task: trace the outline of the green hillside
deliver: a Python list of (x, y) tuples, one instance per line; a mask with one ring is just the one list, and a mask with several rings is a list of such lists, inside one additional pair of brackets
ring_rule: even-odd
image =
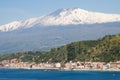
[(26, 62), (37, 62), (35, 63), (44, 62), (59, 62), (76, 61), (103, 61), (105, 62), (116, 61), (120, 60), (120, 35), (110, 35), (106, 36), (101, 39), (95, 40), (81, 41), (77, 42), (73, 42), (69, 44), (56, 48), (49, 50), (51, 51), (45, 52), (38, 52), (40, 51), (34, 52), (22, 52), (13, 54), (1, 55), (0, 56), (0, 60), (8, 59), (19, 58), (21, 61)]

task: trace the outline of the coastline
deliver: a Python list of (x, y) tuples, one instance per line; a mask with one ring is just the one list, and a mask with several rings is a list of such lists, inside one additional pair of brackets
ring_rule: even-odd
[(4, 68), (2, 69), (24, 69), (28, 70), (35, 69), (47, 70), (45, 71), (49, 70), (53, 70), (64, 71), (120, 71), (120, 62), (111, 62), (107, 63), (103, 62), (75, 62), (69, 61), (71, 62), (61, 63), (60, 62), (54, 63), (47, 63), (49, 62), (45, 63), (36, 63), (32, 62), (34, 63), (22, 62), (14, 62), (10, 63), (10, 62), (5, 63), (4, 62), (0, 68), (0, 69)]
[(100, 72), (120, 72), (120, 68), (119, 70), (112, 70), (108, 69), (104, 70), (94, 69), (71, 69), (67, 70), (69, 69), (65, 69), (53, 68), (12, 68), (0, 67), (0, 69), (9, 69), (13, 70), (11, 69), (16, 70), (44, 70), (45, 72), (52, 71), (86, 71), (95, 72), (93, 71), (97, 72), (95, 71)]

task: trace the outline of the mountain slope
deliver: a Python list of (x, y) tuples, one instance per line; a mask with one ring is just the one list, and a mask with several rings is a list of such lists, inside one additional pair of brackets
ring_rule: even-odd
[(106, 36), (100, 39), (96, 40), (91, 40), (83, 41), (73, 42), (69, 44), (56, 48), (49, 50), (51, 51), (45, 52), (38, 52), (40, 51), (34, 52), (21, 52), (19, 53), (6, 55), (0, 56), (0, 61), (3, 60), (9, 59), (20, 58), (18, 59), (24, 62), (37, 62), (35, 63), (44, 62), (58, 62), (75, 61), (102, 61), (106, 62), (115, 61), (119, 61), (120, 59), (120, 35), (109, 35), (107, 36)]
[(3, 32), (12, 31), (18, 29), (24, 29), (29, 28), (37, 26), (36, 25), (41, 27), (42, 25), (42, 27), (47, 26), (52, 26), (67, 25), (71, 25), (86, 24), (104, 23), (111, 22), (120, 22), (120, 15), (116, 14), (107, 14), (95, 12), (92, 12), (84, 10), (78, 8), (74, 8), (72, 9), (60, 9), (56, 11), (45, 16), (37, 17), (38, 18), (33, 18), (23, 21), (15, 21), (11, 23), (9, 23), (5, 25), (0, 26), (0, 31)]

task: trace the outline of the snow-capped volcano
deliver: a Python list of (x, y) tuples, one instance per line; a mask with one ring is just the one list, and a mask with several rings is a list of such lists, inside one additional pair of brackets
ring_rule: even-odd
[[(23, 21), (16, 21), (0, 26), (0, 54), (3, 53), (9, 53), (29, 51), (35, 51), (46, 50), (63, 45), (63, 44), (67, 44), (71, 42), (83, 40), (90, 40), (97, 39), (106, 35), (120, 34), (120, 15), (118, 14), (107, 14), (103, 13), (95, 12), (88, 11), (77, 8), (72, 8), (74, 9), (60, 9), (45, 16), (42, 16), (25, 20)], [(97, 23), (99, 24), (96, 24)]]
[(52, 13), (47, 16), (46, 15), (42, 21), (43, 24), (46, 25), (63, 25), (78, 24), (87, 24), (102, 23), (111, 22), (120, 21), (120, 15), (116, 14), (108, 14), (93, 12), (88, 11), (77, 8), (73, 8), (75, 9), (60, 9)]
[(107, 14), (103, 13), (93, 12), (88, 11), (77, 8), (72, 8), (74, 9), (60, 9), (56, 11), (45, 16), (37, 17), (38, 18), (33, 18), (23, 21), (16, 21), (0, 26), (0, 31), (3, 32), (12, 31), (17, 29), (21, 29), (33, 27), (36, 25), (43, 26), (52, 26), (67, 25), (71, 25), (86, 24), (104, 23), (111, 22), (119, 22), (120, 20), (120, 15), (116, 14)]

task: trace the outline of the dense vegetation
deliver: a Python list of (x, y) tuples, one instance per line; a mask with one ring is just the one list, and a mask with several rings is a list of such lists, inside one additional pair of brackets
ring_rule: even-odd
[(105, 62), (116, 61), (120, 60), (120, 35), (109, 35), (102, 38), (103, 39), (94, 40), (82, 41), (70, 43), (71, 44), (66, 45), (56, 48), (49, 50), (51, 51), (45, 52), (40, 52), (38, 51), (34, 52), (28, 51), (30, 52), (21, 52), (13, 54), (0, 55), (0, 62), (1, 60), (17, 58), (22, 61), (25, 62), (37, 62), (35, 63), (44, 62), (59, 62), (76, 61), (103, 61)]

